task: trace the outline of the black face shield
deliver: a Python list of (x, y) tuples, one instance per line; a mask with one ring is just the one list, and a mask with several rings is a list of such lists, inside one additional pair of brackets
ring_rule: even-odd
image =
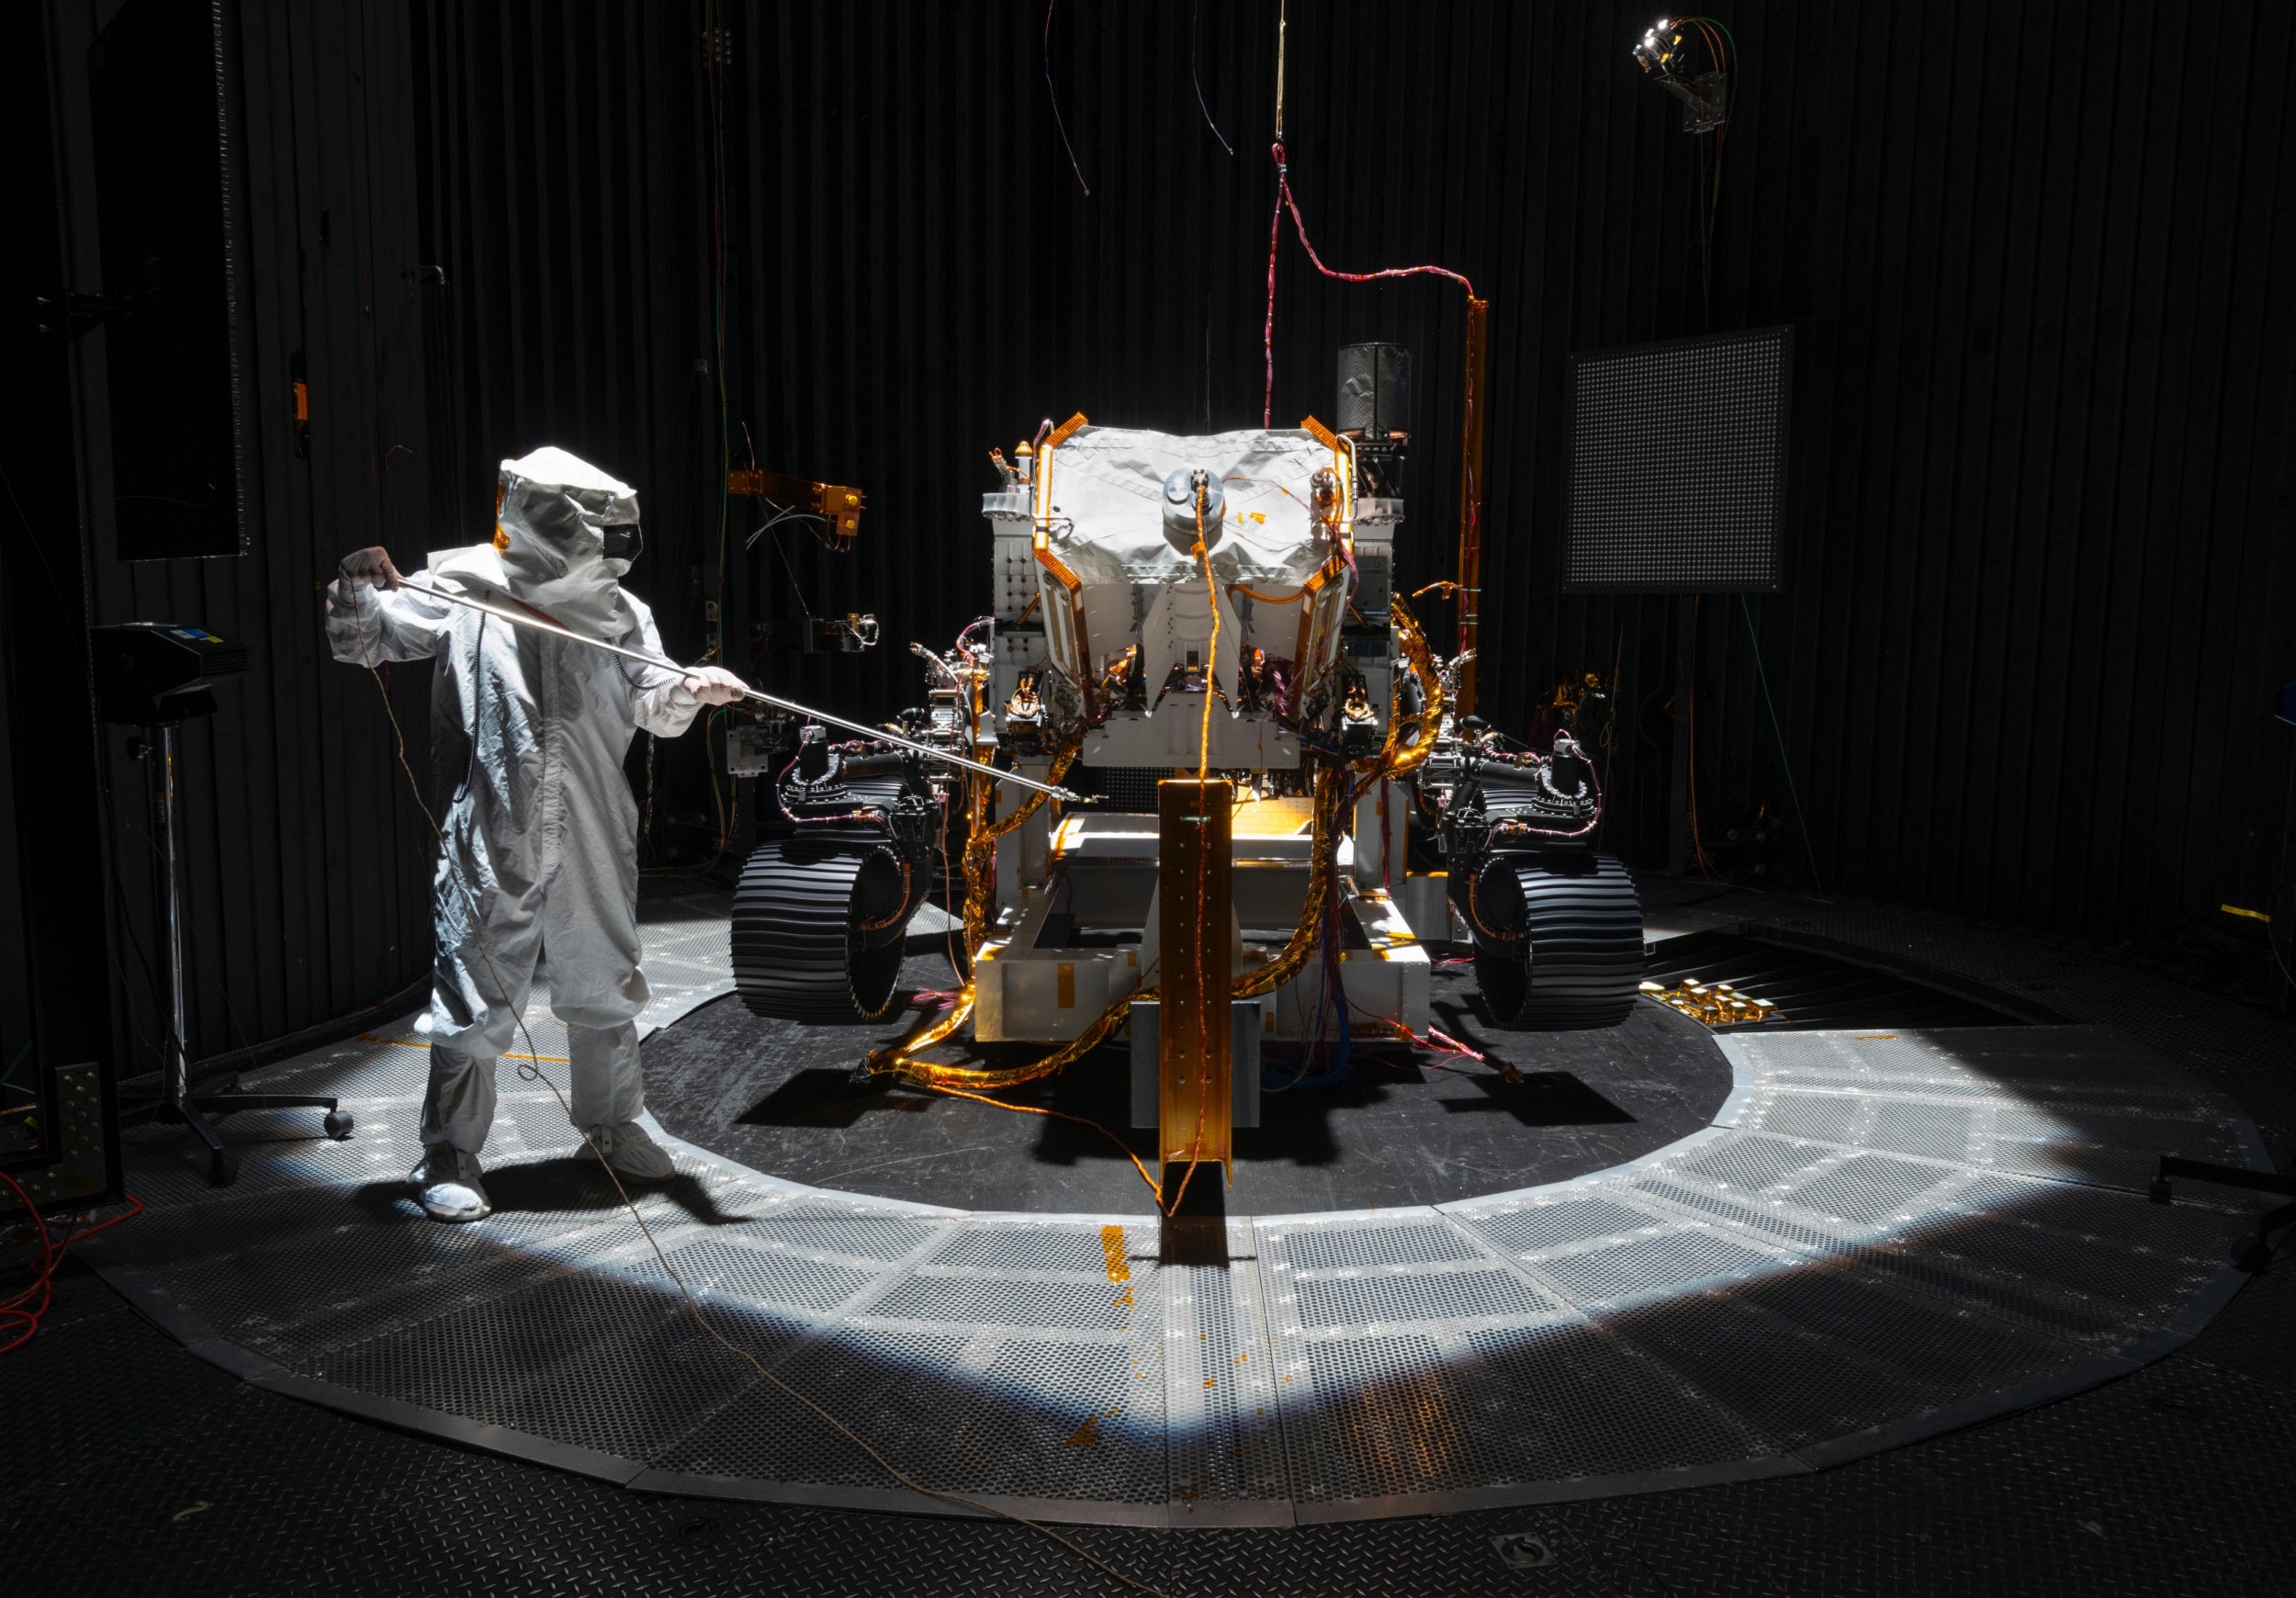
[(637, 523), (609, 523), (602, 528), (604, 559), (634, 562), (641, 555), (644, 546), (641, 529)]

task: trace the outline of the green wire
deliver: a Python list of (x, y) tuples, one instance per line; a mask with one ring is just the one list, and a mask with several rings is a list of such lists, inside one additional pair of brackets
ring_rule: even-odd
[(1781, 761), (1809, 862), (1818, 896), (1824, 898), (1822, 880), (1792, 770), (1792, 763), (1768, 682), (1750, 602), (1740, 594), (1741, 610), (1749, 628), (1760, 682), (1781, 755)]
[[(1734, 123), (1739, 103), (1742, 96), (1742, 73), (1739, 49), (1729, 28), (1718, 18), (1708, 16), (1698, 16), (1684, 20), (1710, 24), (1720, 31), (1728, 44), (1728, 62), (1727, 69), (1728, 101), (1720, 136), (1726, 140), (1728, 130)], [(1722, 172), (1719, 146), (1716, 157), (1712, 196), (1709, 201), (1706, 225), (1703, 232), (1703, 243), (1707, 273), (1711, 273), (1713, 231), (1718, 209), (1718, 200)]]
[(0, 1073), (0, 1086), (5, 1086), (14, 1075), (17, 1069), (33, 1048), (33, 1041), (28, 1041), (9, 1063), (5, 1073)]
[(1728, 73), (1732, 80), (1732, 107), (1726, 113), (1726, 125), (1734, 112), (1739, 80), (1741, 75), (1739, 65), (1739, 51), (1729, 28), (1718, 18), (1707, 16), (1702, 16), (1688, 19), (1694, 22), (1708, 22), (1721, 31), (1728, 46), (1729, 59)]

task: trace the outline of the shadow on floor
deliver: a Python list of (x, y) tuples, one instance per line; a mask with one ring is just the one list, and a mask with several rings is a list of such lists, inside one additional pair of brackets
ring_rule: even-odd
[[(583, 1153), (488, 1165), (483, 1177), (487, 1194), (497, 1214), (600, 1214), (621, 1211), (621, 1199), (613, 1182), (592, 1154)], [(755, 1217), (724, 1210), (701, 1181), (682, 1171), (665, 1183), (628, 1186), (633, 1200), (658, 1194), (701, 1225), (737, 1225)], [(377, 1219), (420, 1216), (416, 1204), (419, 1184), (411, 1180), (365, 1184), (354, 1191), (354, 1202)]]

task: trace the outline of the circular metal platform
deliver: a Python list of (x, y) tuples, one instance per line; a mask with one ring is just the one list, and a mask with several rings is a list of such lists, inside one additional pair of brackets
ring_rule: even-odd
[[(679, 1178), (639, 1202), (667, 1257), (725, 1332), (921, 1481), (1030, 1514), (1087, 1523), (1273, 1525), (1536, 1502), (1812, 1470), (2109, 1379), (2192, 1336), (2239, 1284), (2226, 1259), (2255, 1213), (2237, 1199), (2151, 1205), (2144, 1187), (2158, 1153), (2264, 1165), (2260, 1144), (2235, 1109), (2110, 1025), (1777, 1031), (1722, 1040), (1733, 1083), (1710, 1123), (1638, 1158), (1565, 1181), (1439, 1203), (1227, 1219), (1223, 1249), (1174, 1260), (1145, 1202), (1100, 1215), (954, 1209), (797, 1184), (678, 1142)], [(151, 1211), (89, 1250), (110, 1279), (197, 1352), (262, 1386), (395, 1424), (656, 1491), (950, 1514), (951, 1505), (899, 1490), (850, 1442), (705, 1337), (552, 1099), (502, 1066), (501, 1119), (487, 1158), (496, 1215), (470, 1228), (422, 1220), (408, 1183), (425, 1054), (405, 1030), (306, 1055), (262, 1077), (343, 1096), (359, 1133), (332, 1144), (294, 1112), (233, 1117), (239, 1184), (210, 1190), (170, 1128), (132, 1132), (129, 1182)], [(723, 916), (672, 904), (646, 928), (655, 1027), (730, 989)], [(537, 996), (531, 1023), (545, 1069), (562, 1073), (564, 1034)], [(2014, 969), (2021, 945), (1975, 939), (1984, 962)]]
[[(1472, 974), (1462, 962), (1433, 973), (1435, 1025), (1512, 1070), (1358, 1036), (1343, 1081), (1291, 1087), (1309, 1064), (1301, 1050), (1270, 1050), (1257, 1127), (1236, 1131), (1233, 1182), (1220, 1196), (1224, 1210), (1265, 1213), (1440, 1203), (1590, 1174), (1644, 1155), (1708, 1125), (1732, 1086), (1732, 1066), (1704, 1026), (1663, 1006), (1642, 1006), (1617, 1028), (1546, 1033), (1498, 1030), (1475, 1008)], [(649, 1107), (669, 1131), (734, 1161), (796, 1182), (967, 1210), (1057, 1211), (1144, 1210), (1153, 1198), (1125, 1151), (1154, 1165), (1154, 1131), (1131, 1128), (1129, 1045), (1107, 1045), (1056, 1076), (1000, 1097), (1076, 1119), (1013, 1114), (905, 1085), (854, 1082), (854, 1067), (866, 1049), (896, 1039), (907, 1026), (813, 1025), (757, 1016), (730, 997), (703, 1005), (648, 1035), (643, 1048)], [(913, 957), (903, 975), (910, 989), (945, 989), (953, 979), (939, 952)], [(1039, 1059), (1047, 1046), (1008, 1042), (962, 1052), (974, 1063), (1013, 1065)]]

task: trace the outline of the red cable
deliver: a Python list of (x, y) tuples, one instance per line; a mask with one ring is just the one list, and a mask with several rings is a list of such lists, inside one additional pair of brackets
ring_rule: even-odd
[(1271, 213), (1269, 251), (1268, 254), (1266, 310), (1264, 327), (1264, 348), (1266, 366), (1266, 384), (1264, 394), (1263, 428), (1272, 427), (1273, 351), (1272, 346), (1276, 293), (1277, 253), (1284, 190), (1281, 176), (1281, 145), (1276, 148), (1279, 165), (1279, 185), (1275, 208)]
[(1338, 271), (1323, 264), (1305, 232), (1295, 197), (1289, 188), (1283, 145), (1272, 146), (1272, 152), (1277, 163), (1279, 202), (1291, 211), (1298, 235), (1311, 260), (1324, 276), (1353, 282), (1367, 282), (1379, 279), (1423, 275), (1438, 276), (1458, 283), (1473, 297), (1472, 282), (1461, 274), (1433, 264), (1381, 269), (1360, 274)]
[[(143, 1204), (130, 1194), (124, 1197), (131, 1208), (83, 1233), (74, 1222), (61, 1243), (51, 1241), (45, 1221), (22, 1187), (5, 1171), (0, 1171), (0, 1181), (5, 1181), (31, 1218), (39, 1239), (39, 1255), (34, 1283), (0, 1305), (0, 1324), (17, 1322), (24, 1327), (20, 1334), (0, 1347), (2, 1355), (27, 1345), (36, 1334), (52, 1302), (52, 1277), (73, 1242), (91, 1237), (142, 1212)], [(26, 1307), (37, 1298), (37, 1307)]]
[(1486, 1060), (1486, 1056), (1430, 1026), (1424, 1035), (1442, 1052), (1452, 1052), (1481, 1062)]
[(1463, 1057), (1483, 1063), (1490, 1063), (1489, 1057), (1430, 1025), (1424, 1034), (1415, 1033), (1401, 1020), (1386, 1018), (1348, 1004), (1347, 1008), (1367, 1021), (1388, 1031), (1392, 1037), (1424, 1052)]
[(1458, 272), (1432, 264), (1382, 269), (1358, 274), (1335, 270), (1323, 264), (1305, 231), (1304, 223), (1289, 184), (1285, 146), (1279, 142), (1271, 145), (1271, 154), (1277, 167), (1277, 204), (1271, 219), (1267, 306), (1264, 332), (1266, 377), (1264, 406), (1263, 427), (1272, 425), (1273, 356), (1272, 348), (1277, 254), (1282, 213), (1289, 208), (1295, 224), (1295, 231), (1312, 264), (1323, 276), (1339, 280), (1358, 283), (1423, 275), (1437, 276), (1458, 283), (1474, 298), (1472, 281)]
[[(49, 1285), (56, 1255), (47, 1230), (45, 1220), (14, 1177), (0, 1170), (0, 1180), (6, 1180), (30, 1215), (39, 1237), (39, 1255), (34, 1285), (0, 1308), (0, 1318), (24, 1322), (23, 1334), (0, 1348), (0, 1353), (9, 1352), (29, 1341), (37, 1332), (39, 1320), (48, 1309)], [(41, 1298), (39, 1308), (28, 1311), (19, 1306), (36, 1293)]]

